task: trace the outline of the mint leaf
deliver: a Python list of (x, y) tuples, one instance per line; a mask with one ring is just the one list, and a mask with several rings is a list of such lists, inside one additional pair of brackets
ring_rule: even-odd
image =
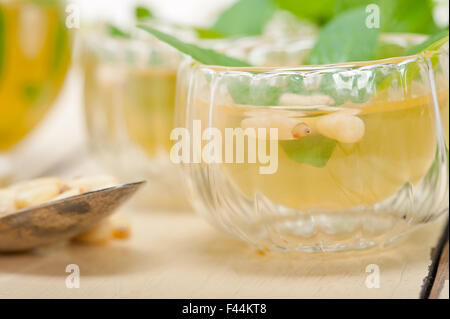
[(226, 37), (224, 35), (220, 33), (210, 29), (200, 28), (196, 28), (194, 29), (196, 32), (198, 37), (202, 39), (218, 39)]
[(387, 32), (397, 32), (420, 33), (435, 33), (438, 29), (434, 21), (433, 14), (433, 7), (434, 5), (432, 0), (422, 0), (418, 1), (404, 0), (378, 0), (374, 2), (379, 4), (381, 8), (381, 23), (382, 31)]
[(127, 39), (131, 39), (131, 35), (118, 27), (114, 25), (110, 24), (108, 24), (107, 27), (107, 31), (110, 36), (120, 38)]
[(137, 6), (135, 9), (135, 16), (138, 21), (143, 21), (152, 19), (154, 16), (151, 10), (146, 7), (142, 6)]
[(302, 19), (306, 19), (315, 23), (319, 25), (323, 25), (329, 21), (333, 16), (335, 12), (336, 0), (323, 0), (319, 1), (303, 0), (273, 0), (281, 9), (289, 11), (298, 17)]
[(184, 42), (170, 35), (157, 30), (151, 27), (144, 25), (139, 25), (137, 27), (150, 33), (160, 40), (172, 46), (182, 52), (190, 56), (195, 60), (203, 64), (210, 65), (215, 65), (229, 67), (246, 67), (251, 66), (249, 63), (227, 56), (210, 49), (206, 49), (189, 43)]
[(328, 64), (353, 61), (366, 61), (374, 58), (377, 47), (379, 30), (375, 28), (370, 29), (366, 27), (366, 13), (364, 8), (357, 8), (342, 13), (336, 17), (325, 26), (321, 32), (317, 41), (310, 54), (308, 61), (309, 64)]
[(304, 163), (316, 167), (321, 168), (325, 167), (336, 146), (336, 141), (320, 135), (315, 135), (293, 140), (286, 140), (280, 141), (281, 146), (289, 158), (299, 163)]
[(239, 0), (229, 8), (222, 12), (215, 24), (212, 26), (211, 30), (223, 35), (230, 37), (233, 36), (250, 36), (262, 34), (264, 28), (266, 24), (271, 18), (276, 9), (276, 7), (273, 0)]
[(236, 104), (252, 105), (261, 106), (272, 106), (277, 105), (279, 98), (283, 92), (282, 93), (282, 89), (271, 85), (264, 82), (262, 82), (257, 85), (251, 85), (237, 79), (230, 79), (228, 83), (228, 90), (233, 99)]
[(337, 13), (357, 7), (365, 7), (370, 4), (376, 4), (380, 9), (380, 26), (382, 32), (396, 32), (419, 33), (435, 33), (438, 28), (435, 23), (433, 17), (433, 9), (434, 5), (432, 0), (422, 0), (418, 1), (404, 0), (335, 0), (335, 13)]
[(1, 76), (3, 71), (4, 59), (4, 53), (6, 49), (6, 46), (5, 41), (6, 43), (5, 34), (4, 17), (1, 6), (0, 8), (0, 78)]
[(428, 39), (421, 43), (417, 45), (412, 47), (407, 51), (405, 55), (414, 55), (422, 52), (439, 50), (445, 43), (449, 41), (449, 33), (448, 29), (443, 31), (429, 37)]

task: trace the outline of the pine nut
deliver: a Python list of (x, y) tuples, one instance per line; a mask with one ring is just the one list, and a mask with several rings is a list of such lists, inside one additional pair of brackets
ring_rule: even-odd
[(5, 190), (0, 190), (0, 215), (17, 209), (15, 205), (14, 194), (14, 192), (10, 190), (4, 189)]
[(21, 209), (26, 207), (38, 205), (51, 200), (60, 194), (60, 184), (52, 182), (48, 182), (50, 183), (45, 183), (32, 185), (28, 185), (22, 188), (16, 193), (15, 200), (15, 204), (18, 209)]
[(113, 237), (116, 239), (126, 239), (130, 237), (131, 233), (131, 226), (129, 221), (123, 214), (119, 213), (116, 214), (110, 217), (110, 222), (112, 223), (113, 233)]
[(363, 121), (358, 117), (350, 114), (346, 114), (338, 112), (323, 116), (317, 119), (316, 123), (316, 127), (319, 133), (325, 136), (335, 140), (339, 142), (346, 143), (354, 143), (358, 142), (363, 138), (365, 131), (365, 125)]
[[(247, 118), (241, 121), (241, 127), (245, 129), (248, 128), (265, 128), (267, 136), (268, 138), (270, 133), (270, 128), (278, 128), (278, 139), (283, 140), (299, 138), (304, 136), (300, 136), (306, 132), (306, 124), (299, 120), (279, 115), (271, 115), (273, 116), (257, 117)], [(295, 131), (293, 129), (299, 125), (301, 125)], [(295, 137), (293, 133), (297, 134)], [(296, 131), (299, 130), (299, 132)]]
[(334, 99), (327, 95), (318, 94), (308, 95), (303, 95), (292, 93), (284, 93), (279, 100), (279, 105), (292, 106), (313, 106), (334, 105), (335, 103)]
[(75, 188), (79, 188), (82, 193), (96, 190), (113, 186), (114, 186), (120, 183), (115, 177), (107, 175), (98, 175), (100, 176), (80, 177), (75, 179), (71, 181), (66, 184), (70, 189)]
[(84, 244), (90, 244), (95, 245), (104, 244), (111, 240), (113, 236), (112, 223), (108, 218), (101, 221), (96, 225), (87, 231), (73, 238), (73, 241)]
[(78, 195), (82, 193), (80, 189), (81, 188), (71, 188), (73, 189), (69, 189), (63, 192), (51, 200), (54, 200), (52, 201), (64, 199), (70, 197)]

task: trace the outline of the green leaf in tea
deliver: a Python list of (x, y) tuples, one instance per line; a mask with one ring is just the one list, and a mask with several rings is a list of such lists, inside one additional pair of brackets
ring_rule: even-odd
[(137, 6), (135, 9), (135, 16), (138, 21), (143, 21), (152, 19), (154, 16), (151, 10), (146, 7), (142, 6)]
[(320, 135), (312, 135), (301, 139), (280, 141), (280, 144), (289, 158), (299, 163), (307, 164), (316, 167), (321, 168), (325, 167), (335, 148), (337, 143), (336, 141)]
[(139, 28), (148, 32), (153, 35), (160, 40), (172, 46), (180, 51), (185, 54), (189, 55), (195, 60), (203, 64), (210, 65), (215, 65), (229, 67), (247, 67), (252, 65), (244, 61), (234, 58), (228, 56), (217, 52), (213, 50), (200, 47), (196, 45), (184, 42), (170, 35), (145, 25), (138, 25)]
[(235, 36), (250, 36), (262, 34), (264, 27), (271, 18), (276, 9), (276, 7), (273, 0), (239, 0), (229, 8), (222, 12), (215, 24), (212, 26), (211, 30), (217, 33), (228, 37)]
[(375, 28), (368, 28), (366, 25), (366, 13), (364, 8), (357, 8), (342, 13), (336, 17), (325, 26), (321, 32), (317, 41), (310, 54), (308, 61), (309, 64), (328, 64), (353, 61), (366, 61), (374, 58), (377, 47), (379, 33), (379, 29)]
[(107, 27), (107, 31), (109, 35), (113, 37), (127, 39), (131, 39), (131, 34), (128, 33), (116, 26), (111, 24), (108, 24)]
[(272, 106), (277, 105), (278, 101), (280, 97), (283, 92), (281, 88), (276, 87), (267, 83), (263, 82), (253, 85), (244, 82), (238, 79), (229, 79), (227, 85), (228, 91), (236, 104), (250, 105), (261, 106)]

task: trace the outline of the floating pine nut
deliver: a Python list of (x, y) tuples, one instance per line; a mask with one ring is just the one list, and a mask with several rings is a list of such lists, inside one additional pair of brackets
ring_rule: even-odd
[(278, 128), (278, 139), (283, 140), (298, 138), (293, 136), (294, 128), (300, 124), (305, 124), (299, 120), (275, 114), (271, 116), (259, 117), (255, 117), (247, 118), (241, 121), (241, 126), (243, 129), (250, 128), (265, 128), (267, 136), (268, 138), (270, 133), (270, 128)]
[(294, 127), (291, 132), (293, 137), (299, 139), (297, 138), (302, 138), (307, 136), (307, 135), (311, 134), (311, 128), (305, 123), (301, 122), (295, 126)]
[(75, 188), (80, 189), (81, 193), (92, 191), (117, 185), (119, 182), (115, 177), (107, 175), (98, 175), (100, 176), (82, 177), (76, 178), (70, 182), (66, 184), (70, 189)]
[(330, 105), (334, 105), (335, 103), (334, 99), (327, 95), (318, 94), (308, 95), (303, 95), (292, 93), (284, 93), (279, 100), (279, 105), (292, 106), (311, 106)]
[(365, 125), (363, 121), (358, 117), (353, 115), (340, 113), (333, 113), (317, 118), (316, 127), (319, 133), (325, 136), (335, 140), (342, 143), (354, 143), (358, 142), (363, 138), (365, 131)]

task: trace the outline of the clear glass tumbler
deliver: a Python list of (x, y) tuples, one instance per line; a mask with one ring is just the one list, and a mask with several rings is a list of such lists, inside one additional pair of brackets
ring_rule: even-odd
[[(441, 50), (417, 55), (343, 64), (293, 67), (258, 67), (236, 68), (203, 65), (192, 61), (185, 61), (179, 73), (176, 111), (178, 126), (187, 128), (191, 141), (201, 141), (201, 148), (194, 142), (189, 155), (183, 161), (192, 203), (197, 211), (215, 225), (262, 249), (315, 252), (360, 249), (388, 244), (401, 235), (436, 218), (448, 210), (449, 168), (448, 164), (449, 108), (448, 43)], [(384, 36), (384, 45), (394, 47), (400, 54), (411, 44), (422, 41), (418, 35)], [(275, 58), (271, 52), (259, 53), (258, 59), (265, 56)], [(303, 49), (307, 52), (312, 43), (303, 41)], [(285, 65), (282, 58), (279, 65)]]

